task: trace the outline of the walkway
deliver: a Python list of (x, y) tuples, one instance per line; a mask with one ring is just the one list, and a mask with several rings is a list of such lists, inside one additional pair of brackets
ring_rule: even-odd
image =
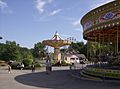
[(103, 82), (95, 81), (83, 80), (75, 78), (73, 78), (70, 74), (69, 67), (54, 67), (53, 70), (50, 75), (45, 74), (45, 73), (44, 69), (39, 70), (35, 73), (31, 73), (31, 70), (13, 70), (11, 74), (8, 74), (7, 70), (0, 69), (0, 89), (120, 89), (120, 84), (118, 83), (113, 83)]

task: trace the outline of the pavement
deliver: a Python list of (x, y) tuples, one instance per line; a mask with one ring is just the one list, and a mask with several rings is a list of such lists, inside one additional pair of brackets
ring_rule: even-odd
[(71, 76), (71, 71), (70, 73), (69, 67), (53, 67), (53, 69), (51, 73), (50, 74), (46, 74), (45, 69), (46, 68), (42, 68), (38, 70), (34, 73), (31, 73), (31, 70), (12, 70), (12, 73), (9, 74), (7, 70), (3, 68), (0, 68), (0, 89), (120, 89), (120, 83), (104, 82), (96, 81), (84, 80), (79, 78), (75, 78)]

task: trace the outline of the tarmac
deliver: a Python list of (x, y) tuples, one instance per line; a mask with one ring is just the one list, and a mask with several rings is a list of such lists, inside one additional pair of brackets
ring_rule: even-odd
[(12, 73), (8, 73), (8, 71), (6, 69), (2, 68), (0, 68), (0, 89), (120, 89), (120, 84), (118, 81), (117, 83), (111, 82), (95, 81), (87, 80), (79, 78), (78, 78), (71, 76), (71, 71), (69, 70), (69, 66), (65, 67), (53, 67), (52, 72), (50, 74), (46, 74), (45, 69), (46, 68), (42, 68), (38, 70), (34, 73), (31, 72), (31, 70), (12, 70)]

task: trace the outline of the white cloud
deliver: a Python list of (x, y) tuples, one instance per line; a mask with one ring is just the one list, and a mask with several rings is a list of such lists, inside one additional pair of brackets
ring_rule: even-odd
[(0, 0), (0, 8), (2, 11), (6, 8), (8, 7), (7, 3), (2, 1), (3, 0)]
[(36, 6), (37, 10), (41, 13), (44, 12), (44, 8), (46, 4), (51, 3), (54, 1), (52, 0), (35, 0), (36, 2)]
[(51, 16), (52, 16), (57, 14), (63, 10), (61, 9), (57, 9), (59, 10), (55, 10), (48, 15)]
[(13, 13), (13, 11), (9, 9), (8, 5), (5, 1), (4, 3), (3, 0), (0, 0), (0, 12), (7, 14), (9, 14)]
[(90, 8), (93, 9), (100, 6), (110, 2), (115, 0), (96, 0), (90, 3), (90, 5), (91, 3)]
[(44, 7), (46, 3), (46, 1), (42, 0), (36, 0), (36, 7), (39, 12), (43, 12), (44, 11)]
[(73, 22), (72, 21), (72, 25), (76, 26), (80, 26), (80, 19), (77, 20)]

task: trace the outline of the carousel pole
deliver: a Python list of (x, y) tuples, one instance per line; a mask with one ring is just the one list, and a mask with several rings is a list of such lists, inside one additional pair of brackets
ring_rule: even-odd
[(117, 27), (117, 51), (116, 51), (118, 54), (118, 39), (119, 41), (118, 36), (118, 25)]
[(101, 41), (100, 43), (100, 32), (99, 34), (99, 56), (101, 54), (101, 50), (100, 45)]
[[(95, 35), (95, 43), (98, 42), (96, 41), (97, 37)], [(95, 53), (95, 56), (97, 56), (97, 50)]]
[(89, 59), (89, 57), (88, 46), (89, 41), (87, 41), (87, 59)]
[[(106, 44), (104, 43), (105, 41), (105, 35), (103, 31), (103, 34), (102, 45)], [(104, 53), (104, 50), (102, 50), (102, 53)]]
[(110, 44), (108, 44), (110, 48), (109, 50), (111, 53), (111, 46), (112, 44), (110, 40), (111, 35), (109, 33), (109, 42), (108, 43)]

